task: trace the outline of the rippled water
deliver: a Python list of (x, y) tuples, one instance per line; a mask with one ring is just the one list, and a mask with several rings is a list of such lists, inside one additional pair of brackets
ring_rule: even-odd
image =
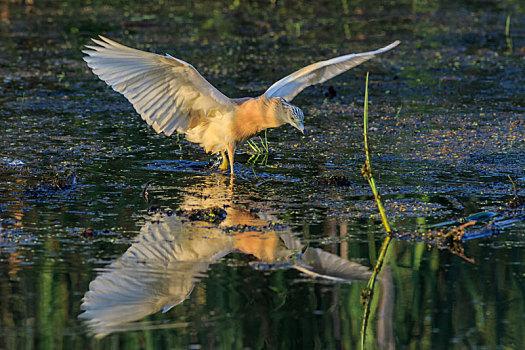
[[(318, 2), (312, 6), (293, 1), (157, 3), (111, 2), (0, 2), (0, 348), (65, 348), (359, 348), (363, 313), (361, 294), (372, 271), (385, 235), (369, 186), (360, 173), (363, 164), (362, 123), (365, 73), (370, 71), (370, 137), (374, 174), (393, 228), (405, 232), (450, 221), (457, 226), (473, 213), (505, 211), (513, 193), (510, 175), (522, 197), (525, 178), (525, 9), (521, 1), (364, 1)], [(524, 224), (517, 222), (493, 236), (464, 242), (462, 254), (411, 240), (392, 240), (373, 298), (366, 340), (367, 348), (521, 348), (525, 346)], [(82, 61), (81, 47), (99, 33), (136, 48), (173, 55), (191, 63), (211, 82), (230, 97), (256, 96), (281, 77), (311, 62), (347, 53), (377, 49), (399, 38), (403, 45), (323, 85), (306, 89), (293, 102), (305, 111), (306, 137), (286, 126), (268, 131), (269, 155), (254, 156), (246, 144), (238, 151), (235, 178), (209, 168), (214, 158), (181, 138), (159, 136), (138, 117), (128, 102), (97, 79)], [(329, 86), (337, 93), (330, 99)]]

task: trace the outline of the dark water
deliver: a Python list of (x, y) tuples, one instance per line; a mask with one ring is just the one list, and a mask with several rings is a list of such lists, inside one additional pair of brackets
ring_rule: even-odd
[[(128, 1), (53, 2), (36, 0), (34, 4), (0, 1), (0, 349), (138, 348), (291, 348), (352, 349), (360, 347), (363, 306), (360, 299), (385, 236), (371, 192), (360, 170), (363, 163), (362, 120), (365, 73), (370, 72), (370, 138), (375, 175), (393, 228), (408, 232), (427, 225), (460, 220), (480, 211), (499, 211), (513, 196), (510, 174), (522, 196), (525, 179), (525, 8), (522, 1), (319, 1), (309, 6), (296, 1), (164, 2), (141, 4)], [(192, 63), (212, 83), (230, 97), (256, 96), (284, 75), (311, 62), (347, 53), (377, 49), (399, 38), (403, 43), (398, 48), (322, 85), (306, 89), (293, 101), (305, 111), (308, 138), (286, 126), (268, 131), (269, 156), (253, 157), (247, 144), (238, 151), (234, 183), (226, 174), (207, 168), (211, 156), (181, 138), (157, 136), (136, 114), (129, 103), (92, 75), (81, 58), (80, 47), (99, 33), (136, 48), (170, 54)], [(394, 240), (387, 251), (384, 268), (375, 290), (366, 340), (367, 348), (455, 349), (525, 348), (525, 309), (524, 224), (503, 229), (499, 235), (465, 242), (463, 256), (420, 242)], [(336, 90), (335, 98), (326, 98), (330, 85)], [(141, 194), (149, 182), (148, 203)], [(333, 179), (343, 179), (344, 186), (336, 186)], [(510, 36), (504, 32), (509, 15)]]

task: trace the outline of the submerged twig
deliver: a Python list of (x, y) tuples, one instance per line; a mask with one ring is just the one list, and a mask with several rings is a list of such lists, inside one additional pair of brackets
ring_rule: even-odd
[(142, 196), (147, 204), (148, 202), (149, 204), (149, 199), (148, 194), (149, 196), (148, 189), (150, 185), (151, 185), (153, 181), (148, 181), (144, 187), (142, 192)]
[(510, 180), (513, 187), (514, 196), (513, 197), (510, 201), (505, 204), (510, 208), (514, 209), (519, 207), (524, 204), (523, 200), (520, 198), (519, 198), (516, 184), (515, 183), (511, 177), (512, 176), (508, 175), (509, 180)]
[(23, 113), (24, 109), (25, 95), (25, 91), (23, 91), (22, 96), (20, 107), (20, 113)]

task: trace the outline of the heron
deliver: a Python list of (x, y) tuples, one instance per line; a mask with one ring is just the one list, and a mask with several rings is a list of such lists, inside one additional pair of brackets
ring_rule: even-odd
[(95, 45), (86, 45), (84, 60), (98, 77), (127, 98), (141, 117), (157, 132), (169, 136), (176, 132), (184, 134), (187, 140), (199, 144), (208, 153), (222, 153), (222, 163), (218, 168), (228, 170), (228, 161), (231, 175), (234, 175), (234, 159), (235, 151), (239, 144), (266, 129), (289, 124), (304, 133), (303, 110), (290, 103), (296, 95), (309, 86), (322, 83), (380, 54), (388, 51), (399, 45), (400, 41), (395, 41), (389, 45), (374, 51), (345, 55), (311, 64), (277, 81), (258, 97), (229, 98), (207, 81), (191, 64), (167, 54), (161, 55), (147, 52), (125, 46), (100, 35), (98, 39), (92, 39)]

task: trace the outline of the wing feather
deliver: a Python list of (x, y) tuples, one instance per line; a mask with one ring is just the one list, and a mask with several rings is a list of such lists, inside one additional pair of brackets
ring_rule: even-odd
[(158, 132), (162, 132), (169, 136), (175, 131), (183, 133), (187, 131), (193, 115), (210, 118), (214, 117), (217, 112), (227, 113), (236, 109), (231, 100), (205, 80), (193, 66), (169, 55), (163, 56), (127, 47), (100, 35), (100, 39), (92, 39), (96, 45), (86, 45), (87, 50), (82, 50), (86, 55), (84, 59), (95, 74), (109, 85), (116, 91), (124, 95), (132, 104), (141, 117)]
[(305, 88), (309, 86), (322, 83), (368, 60), (372, 59), (376, 55), (390, 50), (399, 45), (400, 41), (396, 41), (391, 44), (378, 50), (362, 53), (345, 55), (328, 60), (315, 63), (305, 67), (283, 78), (272, 85), (265, 93), (266, 97), (282, 97), (290, 101)]

